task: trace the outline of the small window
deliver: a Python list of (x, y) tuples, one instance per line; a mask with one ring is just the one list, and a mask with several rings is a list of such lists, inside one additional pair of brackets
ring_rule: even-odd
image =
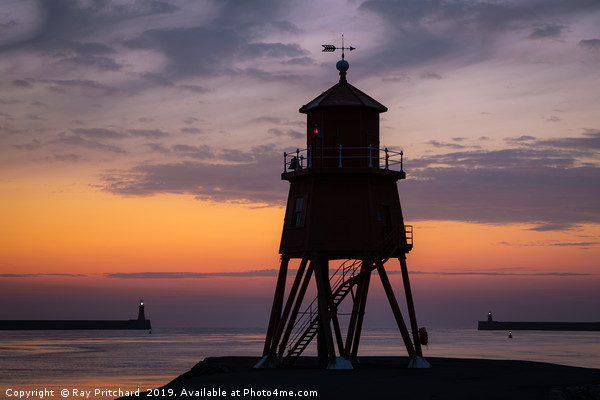
[(298, 227), (302, 225), (303, 211), (303, 196), (300, 196), (295, 198), (295, 205), (292, 224), (293, 227)]

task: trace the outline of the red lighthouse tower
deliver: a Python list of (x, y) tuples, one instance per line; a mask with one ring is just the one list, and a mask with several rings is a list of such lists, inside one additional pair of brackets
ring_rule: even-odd
[[(298, 110), (307, 115), (307, 148), (284, 154), (282, 179), (291, 182), (280, 247), (281, 263), (262, 359), (256, 367), (269, 367), (292, 364), (316, 336), (319, 360), (330, 368), (352, 368), (351, 362), (356, 360), (371, 275), (375, 269), (381, 280), (410, 359), (410, 367), (427, 367), (428, 363), (422, 358), (421, 344), (426, 340), (425, 330), (418, 328), (407, 271), (406, 255), (412, 248), (412, 227), (404, 225), (397, 185), (398, 181), (405, 178), (402, 162), (402, 153), (380, 148), (379, 131), (379, 114), (388, 111), (386, 107), (347, 82), (346, 76), (349, 65), (343, 58), (336, 64), (340, 77), (339, 82)], [(405, 323), (384, 266), (391, 257), (400, 260), (410, 324), (410, 332)], [(300, 259), (296, 275), (285, 300), (288, 266), (291, 259)], [(347, 325), (342, 325), (337, 313), (338, 307), (346, 298), (351, 304), (351, 313)], [(317, 298), (305, 298), (313, 278), (316, 285)]]

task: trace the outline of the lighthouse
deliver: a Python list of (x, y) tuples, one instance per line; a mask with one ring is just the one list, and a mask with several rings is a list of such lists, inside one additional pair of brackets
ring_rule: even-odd
[(136, 318), (140, 321), (141, 321), (145, 320), (144, 303), (143, 299), (141, 299), (139, 303), (138, 318)]
[[(357, 358), (370, 281), (375, 270), (380, 278), (410, 360), (409, 367), (429, 367), (423, 357), (421, 344), (426, 336), (424, 329), (418, 327), (405, 256), (413, 248), (412, 227), (404, 224), (397, 183), (406, 177), (403, 167), (403, 152), (380, 146), (379, 114), (387, 111), (386, 107), (348, 82), (347, 77), (349, 66), (342, 53), (342, 59), (336, 63), (340, 81), (300, 108), (299, 112), (306, 115), (306, 148), (284, 153), (281, 178), (290, 184), (280, 246), (281, 261), (262, 358), (256, 367), (274, 367), (293, 364), (316, 337), (319, 362), (330, 369), (350, 369)], [(384, 264), (391, 259), (399, 259), (410, 325), (405, 322)], [(350, 302), (351, 311), (348, 322), (338, 316), (338, 308), (343, 301)], [(286, 289), (289, 266), (292, 259), (300, 262), (291, 286)], [(307, 291), (313, 283), (316, 287), (317, 298), (308, 298)]]

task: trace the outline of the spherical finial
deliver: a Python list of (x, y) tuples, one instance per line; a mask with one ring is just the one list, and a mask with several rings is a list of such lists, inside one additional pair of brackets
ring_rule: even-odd
[(338, 71), (342, 72), (346, 72), (349, 68), (349, 63), (344, 59), (342, 59), (336, 63), (336, 67)]

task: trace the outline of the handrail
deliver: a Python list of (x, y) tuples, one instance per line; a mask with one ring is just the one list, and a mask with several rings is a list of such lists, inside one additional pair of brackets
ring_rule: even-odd
[(344, 160), (352, 160), (363, 159), (368, 160), (368, 167), (387, 170), (392, 169), (396, 169), (403, 173), (403, 150), (399, 151), (391, 150), (386, 147), (382, 148), (377, 148), (370, 145), (367, 147), (355, 147), (338, 145), (337, 147), (318, 147), (319, 155), (315, 155), (312, 145), (305, 149), (297, 149), (291, 152), (284, 152), (284, 164), (283, 172), (285, 173), (306, 168), (313, 168), (313, 160), (337, 160), (337, 168), (344, 168)]
[[(294, 333), (288, 342), (288, 348), (290, 351), (300, 337), (312, 323), (317, 312), (316, 303), (319, 297), (316, 297), (308, 306), (304, 312), (298, 313), (304, 315), (297, 319), (293, 325)], [(331, 287), (332, 293), (333, 293), (347, 280), (346, 277), (349, 273), (353, 278), (362, 260), (355, 260), (349, 259), (344, 261), (329, 278), (330, 282), (333, 282), (333, 280), (341, 270), (341, 274)], [(346, 266), (350, 261), (354, 261), (350, 265)]]

